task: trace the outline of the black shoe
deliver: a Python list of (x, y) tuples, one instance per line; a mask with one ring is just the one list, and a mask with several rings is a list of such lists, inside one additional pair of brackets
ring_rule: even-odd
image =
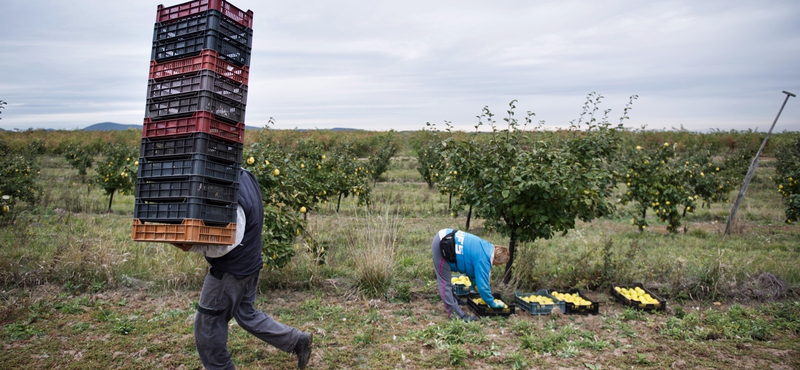
[(313, 339), (313, 333), (302, 333), (295, 347), (294, 352), (298, 358), (298, 369), (304, 369), (306, 366), (310, 357), (311, 351), (311, 346)]

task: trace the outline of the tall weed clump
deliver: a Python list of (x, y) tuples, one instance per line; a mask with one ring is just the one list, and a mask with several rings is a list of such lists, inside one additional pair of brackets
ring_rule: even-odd
[(396, 217), (387, 211), (382, 216), (369, 212), (364, 217), (359, 219), (357, 226), (346, 229), (347, 238), (355, 275), (355, 285), (362, 294), (369, 297), (381, 297), (386, 295), (391, 289), (395, 273), (395, 252), (399, 238), (399, 223)]

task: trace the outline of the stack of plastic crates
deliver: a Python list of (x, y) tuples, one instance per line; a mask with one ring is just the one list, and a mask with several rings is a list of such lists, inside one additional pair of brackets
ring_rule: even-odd
[(169, 7), (158, 5), (153, 42), (134, 211), (133, 239), (139, 241), (187, 243), (231, 244), (235, 235), (239, 169), (242, 159), (249, 66), (252, 43), (252, 11), (245, 12), (223, 0), (197, 0)]

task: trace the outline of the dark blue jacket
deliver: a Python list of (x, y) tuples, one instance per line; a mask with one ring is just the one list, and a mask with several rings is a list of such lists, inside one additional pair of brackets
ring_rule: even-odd
[(257, 272), (263, 267), (262, 252), (262, 240), (261, 235), (263, 227), (264, 213), (261, 189), (254, 175), (244, 169), (240, 169), (239, 179), (238, 202), (244, 211), (246, 220), (244, 225), (237, 224), (237, 228), (244, 227), (244, 234), (241, 244), (222, 257), (216, 258), (205, 258), (214, 270), (230, 273), (238, 277), (245, 277)]

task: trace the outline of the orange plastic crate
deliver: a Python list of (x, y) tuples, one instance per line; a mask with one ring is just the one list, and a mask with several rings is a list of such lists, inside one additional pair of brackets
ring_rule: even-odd
[(236, 231), (236, 224), (232, 223), (225, 227), (220, 227), (206, 226), (202, 220), (190, 219), (186, 219), (180, 224), (143, 223), (137, 219), (133, 219), (132, 237), (133, 241), (150, 242), (195, 244), (210, 244), (229, 245), (234, 243)]

